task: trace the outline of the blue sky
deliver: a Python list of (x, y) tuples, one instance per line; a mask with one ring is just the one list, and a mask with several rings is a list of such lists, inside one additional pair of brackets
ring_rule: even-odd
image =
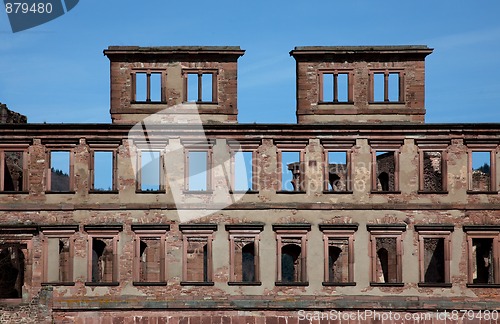
[(295, 123), (295, 63), (288, 53), (294, 46), (317, 45), (394, 45), (423, 44), (436, 49), (427, 59), (426, 98), (427, 122), (500, 122), (500, 18), (500, 0), (471, 1), (449, 0), (394, 1), (390, 0), (300, 1), (230, 1), (100, 0), (82, 0), (75, 8), (56, 20), (23, 32), (12, 34), (5, 12), (0, 12), (0, 102), (5, 103), (12, 109), (27, 115), (30, 122), (67, 123), (75, 122), (96, 123), (109, 123), (109, 62), (101, 51), (109, 45), (239, 45), (248, 52), (239, 60), (239, 121), (249, 123)]

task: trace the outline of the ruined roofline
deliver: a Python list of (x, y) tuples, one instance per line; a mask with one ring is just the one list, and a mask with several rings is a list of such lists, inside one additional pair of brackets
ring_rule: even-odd
[(229, 55), (234, 55), (241, 56), (246, 52), (238, 46), (164, 46), (152, 47), (130, 46), (110, 46), (102, 52), (107, 56), (118, 55), (169, 55), (191, 55), (206, 54)]
[(295, 50), (290, 51), (290, 55), (294, 57), (302, 55), (323, 55), (327, 54), (334, 55), (379, 54), (420, 54), (426, 56), (432, 53), (434, 50), (426, 45), (394, 45), (392, 46), (298, 46), (293, 49)]

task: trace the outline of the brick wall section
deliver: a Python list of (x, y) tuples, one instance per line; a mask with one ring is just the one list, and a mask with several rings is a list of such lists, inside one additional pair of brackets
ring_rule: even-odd
[[(400, 122), (423, 123), (425, 114), (424, 100), (425, 96), (425, 56), (431, 53), (432, 49), (422, 46), (391, 46), (387, 47), (379, 46), (372, 47), (356, 46), (323, 47), (319, 46), (309, 47), (297, 47), (290, 53), (296, 60), (297, 104), (297, 118), (299, 123), (327, 123), (336, 122), (343, 123), (354, 122), (358, 123), (371, 122)], [(319, 104), (319, 71), (332, 69), (353, 70), (352, 90), (353, 98), (353, 103), (325, 104)], [(403, 103), (370, 103), (370, 85), (369, 72), (373, 70), (404, 70), (404, 92)]]
[[(193, 116), (193, 112), (197, 109), (203, 122), (237, 122), (237, 59), (245, 52), (238, 47), (221, 47), (215, 46), (197, 47), (193, 46), (185, 47), (144, 47), (122, 46), (111, 46), (103, 52), (110, 60), (111, 94), (111, 106), (110, 110), (113, 123), (134, 123), (140, 121), (152, 114), (162, 111), (163, 116), (157, 117), (170, 122), (189, 121)], [(183, 105), (184, 101), (184, 92), (183, 69), (204, 69), (217, 70), (216, 80), (217, 84), (216, 104)], [(132, 103), (132, 79), (131, 75), (134, 69), (160, 71), (166, 73), (165, 97), (166, 101), (157, 103)]]

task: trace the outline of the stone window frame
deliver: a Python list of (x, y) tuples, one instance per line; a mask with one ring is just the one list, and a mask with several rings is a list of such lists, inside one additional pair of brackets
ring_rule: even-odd
[[(32, 268), (34, 251), (33, 244), (33, 237), (39, 232), (38, 226), (34, 225), (0, 225), (0, 246), (4, 244), (12, 244), (18, 245), (22, 248), (24, 256), (25, 266), (23, 285), (23, 291), (29, 292), (33, 281), (33, 266)], [(21, 298), (4, 298), (0, 299), (3, 304), (20, 304), (27, 301), (23, 296), (26, 295), (21, 292)]]
[[(132, 68), (130, 76), (131, 84), (131, 103), (135, 104), (136, 103), (142, 104), (146, 103), (148, 104), (163, 103), (167, 102), (166, 96), (167, 82), (167, 72), (165, 68)], [(136, 86), (136, 73), (142, 73), (146, 74), (146, 101), (137, 101)], [(160, 78), (161, 82), (161, 90), (160, 101), (151, 101), (151, 81), (150, 81), (152, 73), (161, 74)]]
[[(356, 284), (354, 277), (354, 261), (355, 257), (354, 248), (354, 235), (358, 228), (358, 224), (319, 224), (319, 230), (323, 233), (324, 253), (324, 280), (322, 284), (324, 286), (355, 286)], [(348, 282), (333, 282), (329, 281), (329, 255), (328, 251), (330, 239), (344, 239), (348, 240)]]
[[(352, 174), (353, 176), (352, 169), (352, 156), (353, 148), (355, 144), (355, 140), (349, 141), (334, 141), (322, 140), (321, 144), (323, 147), (323, 194), (349, 194), (353, 193)], [(329, 171), (328, 168), (329, 163), (328, 158), (328, 152), (345, 152), (346, 154), (347, 175), (346, 184), (346, 190), (342, 191), (338, 191), (328, 190), (329, 181), (328, 180)]]
[[(311, 224), (273, 224), (272, 227), (276, 237), (277, 244), (276, 261), (277, 261), (275, 286), (308, 286), (309, 284), (307, 273), (307, 246), (308, 234), (311, 229)], [(301, 276), (304, 281), (296, 282), (286, 282), (282, 281), (281, 265), (282, 255), (281, 250), (283, 245), (282, 240), (284, 238), (297, 238), (301, 240), (301, 256), (303, 260), (301, 268)]]
[[(89, 151), (90, 155), (89, 164), (89, 193), (98, 193), (109, 194), (118, 193), (118, 157), (118, 144), (93, 144), (89, 143)], [(94, 174), (95, 152), (112, 152), (112, 157), (113, 161), (112, 166), (112, 186), (111, 190), (105, 191), (94, 190)]]
[[(180, 224), (179, 229), (182, 233), (182, 280), (180, 283), (181, 286), (214, 286), (213, 275), (213, 242), (215, 234), (218, 228), (218, 224)], [(188, 268), (187, 267), (187, 257), (188, 239), (193, 238), (207, 238), (207, 281), (187, 281)]]
[[(85, 286), (119, 286), (119, 254), (118, 248), (119, 236), (123, 229), (123, 225), (116, 225), (111, 224), (107, 225), (84, 225), (84, 230), (87, 234), (87, 281), (85, 282)], [(95, 238), (97, 239), (102, 238), (113, 239), (113, 264), (112, 281), (106, 282), (92, 282), (92, 262), (93, 240)]]
[[(139, 142), (135, 143), (136, 147), (136, 165), (137, 169), (136, 173), (136, 193), (146, 194), (149, 193), (154, 194), (165, 193), (166, 174), (165, 165), (166, 145), (169, 143), (163, 142), (156, 143), (146, 142)], [(141, 189), (142, 185), (142, 152), (160, 152), (159, 180), (159, 190), (147, 191)]]
[[(350, 105), (354, 104), (354, 78), (355, 76), (354, 69), (350, 68), (351, 69), (334, 69), (319, 69), (317, 74), (318, 78), (318, 105), (340, 105), (344, 104), (346, 105)], [(348, 80), (347, 89), (347, 101), (338, 101), (338, 84), (337, 79), (339, 74), (347, 75)], [(324, 74), (332, 74), (334, 79), (333, 84), (333, 96), (332, 94), (333, 101), (324, 101)]]
[[(277, 193), (282, 194), (302, 194), (306, 193), (307, 184), (306, 169), (305, 161), (306, 151), (306, 146), (308, 145), (308, 141), (302, 141), (298, 140), (293, 142), (287, 141), (275, 141), (275, 144), (277, 152), (277, 170), (276, 172), (278, 177), (277, 181), (278, 187)], [(283, 188), (282, 179), (283, 175), (282, 170), (283, 167), (282, 162), (282, 152), (299, 152), (300, 174), (303, 175), (303, 179), (301, 179), (304, 188), (299, 188), (302, 190), (284, 190)]]
[[(184, 194), (212, 194), (214, 189), (212, 164), (213, 166), (213, 147), (215, 144), (215, 140), (207, 140), (204, 142), (187, 140), (183, 140), (182, 144), (184, 148)], [(206, 190), (189, 190), (189, 152), (207, 152), (206, 175)]]
[[(67, 144), (69, 145), (46, 145), (47, 168), (45, 174), (46, 184), (46, 188), (45, 193), (50, 194), (75, 194), (75, 178), (74, 165), (76, 156), (75, 145)], [(69, 191), (51, 191), (51, 152), (69, 152)]]
[[(500, 225), (464, 225), (462, 230), (466, 233), (467, 255), (467, 282), (466, 286), (470, 288), (500, 288)], [(472, 280), (474, 270), (472, 256), (472, 239), (484, 239), (482, 238), (492, 239), (493, 259), (493, 270), (495, 283), (491, 284), (485, 283), (473, 283)]]
[[(497, 194), (498, 192), (497, 184), (496, 163), (496, 152), (498, 148), (498, 143), (496, 142), (492, 143), (486, 142), (466, 141), (467, 151), (467, 161), (468, 179), (467, 194)], [(473, 167), (472, 162), (472, 158), (473, 152), (490, 152), (490, 191), (482, 191), (472, 190), (472, 169)]]
[[(418, 194), (448, 194), (448, 183), (447, 179), (448, 173), (447, 168), (448, 160), (448, 156), (447, 151), (451, 141), (420, 141), (416, 140), (415, 143), (418, 147), (419, 161), (419, 166), (418, 170), (419, 174), (419, 187)], [(429, 191), (425, 190), (424, 177), (424, 154), (427, 152), (437, 152), (441, 153), (441, 162), (442, 184), (442, 191)]]
[[(372, 157), (371, 161), (372, 165), (371, 170), (371, 194), (401, 194), (400, 187), (399, 179), (400, 167), (400, 160), (401, 148), (403, 144), (403, 140), (385, 140), (369, 140), (369, 143)], [(376, 190), (377, 186), (377, 157), (376, 152), (394, 152), (394, 191), (380, 191)]]
[[(40, 226), (40, 231), (42, 235), (42, 253), (43, 257), (42, 262), (43, 263), (42, 286), (75, 286), (74, 269), (75, 243), (76, 236), (79, 230), (79, 225), (46, 225), (44, 226)], [(53, 282), (48, 280), (48, 270), (49, 260), (48, 241), (50, 238), (66, 238), (69, 242), (70, 255), (69, 270), (69, 277), (73, 279), (70, 281), (57, 281)]]
[[(11, 145), (7, 144), (2, 144), (0, 147), (0, 192), (3, 193), (14, 194), (18, 194), (29, 193), (29, 160), (28, 162), (29, 154), (28, 150), (29, 148), (29, 144), (21, 145), (23, 144), (15, 144)], [(5, 157), (5, 152), (23, 152), (23, 190), (19, 191), (5, 191)]]
[[(246, 141), (242, 142), (238, 141), (232, 141), (228, 140), (228, 146), (230, 151), (231, 167), (231, 180), (230, 193), (249, 193), (251, 194), (259, 192), (258, 187), (258, 171), (259, 167), (258, 163), (258, 148), (261, 143), (261, 140), (255, 141)], [(244, 191), (231, 189), (235, 187), (235, 154), (238, 152), (252, 152), (252, 186), (251, 190), (246, 190)]]
[[(380, 69), (370, 69), (368, 73), (369, 84), (368, 89), (368, 98), (369, 104), (400, 104), (400, 105), (405, 103), (405, 78), (406, 74), (404, 68), (382, 68)], [(390, 101), (389, 98), (389, 85), (388, 87), (389, 74), (395, 74), (395, 73), (399, 74), (399, 83), (398, 88), (399, 92), (398, 101)], [(384, 101), (375, 101), (375, 90), (374, 88), (375, 84), (374, 75), (376, 74), (384, 74)]]
[[(451, 278), (451, 259), (452, 255), (451, 240), (451, 235), (454, 230), (454, 224), (424, 224), (422, 225), (414, 225), (414, 229), (418, 236), (419, 252), (419, 280), (418, 287), (435, 287), (450, 288), (452, 287)], [(425, 266), (424, 253), (425, 249), (424, 244), (425, 239), (436, 239), (440, 238), (444, 239), (444, 283), (433, 283), (425, 282)]]
[[(219, 68), (183, 68), (181, 74), (182, 72), (183, 86), (183, 103), (188, 103), (188, 75), (193, 74), (198, 75), (198, 82), (197, 91), (198, 89), (196, 104), (203, 104), (214, 105), (218, 104), (218, 82)], [(202, 101), (202, 78), (203, 74), (212, 74), (212, 101)]]
[[(370, 286), (402, 287), (404, 286), (402, 267), (403, 243), (403, 235), (406, 230), (406, 224), (367, 224), (366, 227), (370, 235), (369, 242), (370, 271)], [(377, 281), (377, 261), (376, 240), (379, 238), (396, 238), (396, 278), (397, 282), (381, 283)]]
[[(264, 228), (264, 224), (229, 224), (224, 226), (228, 232), (230, 248), (230, 273), (228, 285), (233, 286), (259, 286), (262, 284), (260, 280), (260, 250), (259, 245), (260, 239), (260, 235)], [(251, 282), (241, 281), (236, 281), (235, 266), (235, 238), (246, 238), (253, 239), (254, 247), (254, 259), (255, 281)]]
[[(170, 225), (156, 224), (132, 224), (131, 229), (134, 233), (134, 250), (133, 273), (133, 280), (132, 284), (135, 286), (163, 286), (167, 285), (167, 247), (166, 243), (167, 237), (167, 232), (170, 231)], [(160, 241), (160, 255), (164, 258), (160, 263), (160, 280), (156, 282), (147, 281), (140, 281), (140, 243), (142, 238), (158, 238)]]

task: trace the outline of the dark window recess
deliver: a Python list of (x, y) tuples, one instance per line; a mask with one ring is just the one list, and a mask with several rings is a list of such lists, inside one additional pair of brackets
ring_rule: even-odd
[(0, 298), (8, 299), (9, 298), (22, 298), (22, 288), (24, 284), (25, 258), (20, 244), (5, 244), (0, 246)]
[(113, 239), (109, 238), (110, 239), (100, 238), (102, 239), (93, 238), (92, 245), (92, 281), (97, 283), (102, 282), (113, 282)]
[(349, 280), (348, 271), (349, 273), (348, 254), (348, 247), (349, 243), (347, 239), (330, 239), (328, 243), (328, 270), (329, 268), (328, 277), (328, 281), (331, 282), (341, 283), (342, 282), (348, 282)]
[(444, 246), (445, 238), (424, 238), (424, 283), (445, 283), (445, 265)]
[(255, 245), (253, 242), (249, 242), (250, 239), (246, 238), (235, 238), (235, 247), (234, 256), (235, 262), (234, 267), (235, 281), (240, 282), (256, 282), (255, 259)]
[(24, 175), (23, 160), (23, 156), (24, 152), (20, 151), (5, 151), (4, 154), (4, 191), (22, 191), (26, 189), (23, 186), (23, 179)]
[(383, 283), (397, 283), (397, 255), (396, 238), (376, 238), (376, 252), (377, 256), (376, 263), (376, 282)]
[(396, 170), (395, 152), (390, 151), (388, 152), (376, 152), (376, 159), (377, 181), (377, 187), (374, 189), (377, 191), (395, 191), (395, 168)]
[(301, 258), (301, 248), (299, 244), (290, 243), (285, 245), (281, 248), (281, 262), (282, 282), (302, 282), (302, 266), (303, 266)]
[(495, 282), (494, 278), (493, 253), (493, 238), (472, 238), (472, 251), (473, 273), (473, 283), (484, 284), (494, 284)]
[(432, 192), (438, 192), (443, 191), (443, 187), (442, 158), (442, 152), (423, 152), (423, 168), (424, 186), (422, 190)]

